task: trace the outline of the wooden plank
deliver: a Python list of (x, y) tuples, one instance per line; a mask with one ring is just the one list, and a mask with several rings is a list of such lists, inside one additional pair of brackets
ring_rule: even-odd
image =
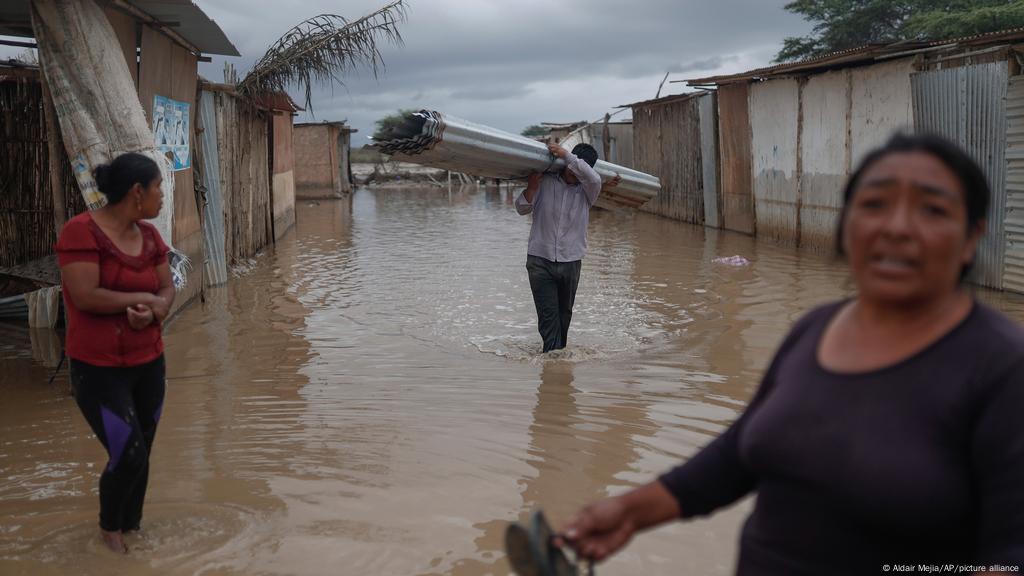
[(751, 137), (751, 129), (749, 115), (749, 83), (738, 83), (722, 86), (719, 90), (719, 140), (720, 148), (723, 228), (753, 235), (755, 229), (754, 208), (752, 192)]
[(634, 162), (636, 169), (656, 176), (661, 180), (662, 192), (641, 207), (643, 211), (690, 223), (704, 223), (703, 199), (698, 100), (693, 97), (650, 106), (645, 105), (634, 108)]
[[(189, 141), (192, 146), (195, 141), (196, 99), (198, 78), (196, 57), (179, 46), (172, 44), (170, 54), (171, 70), (170, 74), (171, 84), (167, 97), (191, 104), (188, 125)], [(184, 239), (196, 234), (201, 234), (201, 228), (198, 209), (195, 200), (193, 171), (190, 167), (175, 173), (175, 223), (174, 228), (175, 240)]]

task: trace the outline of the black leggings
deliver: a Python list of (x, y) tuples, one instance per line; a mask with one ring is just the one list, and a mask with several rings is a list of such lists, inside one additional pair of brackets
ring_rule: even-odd
[(94, 432), (108, 452), (109, 461), (100, 478), (100, 525), (103, 530), (112, 531), (137, 530), (140, 525), (149, 471), (149, 456), (163, 405), (165, 390), (165, 359), (161, 357), (149, 363), (133, 367), (99, 367), (75, 360), (70, 361), (71, 380), (77, 404)]

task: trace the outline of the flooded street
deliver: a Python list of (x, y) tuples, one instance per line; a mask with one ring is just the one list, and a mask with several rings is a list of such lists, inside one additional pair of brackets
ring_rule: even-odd
[[(47, 333), (0, 323), (0, 574), (394, 574), (508, 574), (502, 550), (505, 525), (541, 505), (558, 525), (583, 503), (642, 483), (694, 453), (739, 415), (787, 327), (811, 306), (850, 293), (845, 269), (831, 258), (642, 214), (594, 213), (567, 351), (543, 358), (525, 265), (529, 219), (516, 215), (508, 190), (395, 190), (358, 191), (350, 201), (298, 202), (297, 227), (233, 278), (181, 313), (166, 330), (168, 394), (151, 461), (152, 471), (142, 533), (128, 538), (131, 554), (123, 559), (104, 551), (97, 535), (97, 479), (106, 457), (68, 393), (66, 370), (47, 386), (61, 345)], [(601, 574), (730, 574), (740, 525), (751, 504), (746, 501), (710, 519), (670, 526), (641, 536), (624, 552), (597, 570)], [(986, 294), (984, 300), (1024, 320), (1024, 298)], [(712, 258), (739, 254), (753, 262), (744, 268), (713, 263)]]

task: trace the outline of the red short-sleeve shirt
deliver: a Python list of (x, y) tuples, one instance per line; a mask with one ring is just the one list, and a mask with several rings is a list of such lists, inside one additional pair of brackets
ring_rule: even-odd
[[(137, 257), (123, 253), (95, 222), (88, 211), (74, 217), (65, 224), (56, 246), (60, 267), (77, 262), (96, 263), (100, 269), (100, 287), (113, 291), (158, 293), (160, 286), (157, 267), (167, 262), (168, 249), (155, 227), (148, 223), (137, 222), (143, 237), (143, 250)], [(66, 285), (63, 290), (67, 327), (66, 352), (68, 357), (97, 366), (127, 367), (140, 365), (155, 360), (163, 353), (162, 327), (156, 322), (141, 330), (130, 328), (126, 313), (102, 315), (77, 310)]]

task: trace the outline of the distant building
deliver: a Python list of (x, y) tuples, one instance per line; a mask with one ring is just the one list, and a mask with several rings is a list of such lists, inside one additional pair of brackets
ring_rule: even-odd
[(341, 122), (323, 122), (319, 123), (299, 123), (294, 126), (295, 177), (296, 197), (302, 199), (335, 198), (343, 196), (352, 192), (351, 161), (350, 152), (351, 134), (358, 131)]

